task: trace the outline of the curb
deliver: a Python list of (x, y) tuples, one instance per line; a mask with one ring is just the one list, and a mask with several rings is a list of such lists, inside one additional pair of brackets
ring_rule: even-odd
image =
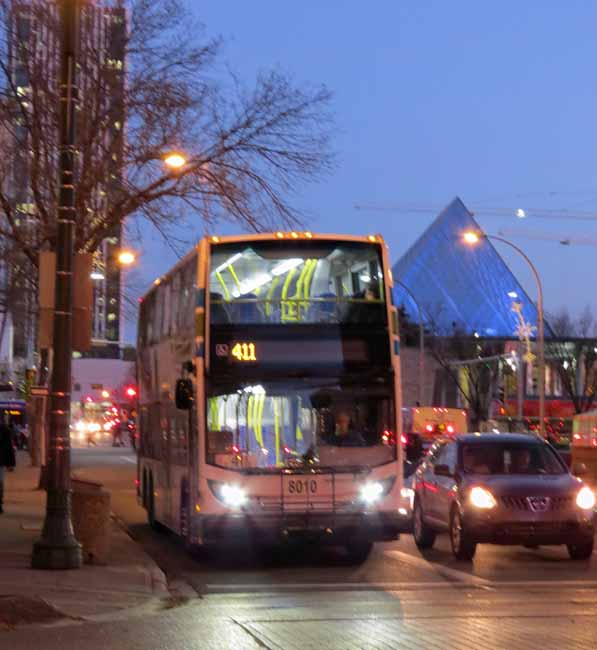
[[(168, 581), (164, 572), (146, 552), (141, 549), (148, 561), (148, 565), (145, 569), (149, 579), (149, 583), (152, 589), (154, 596), (158, 598), (170, 598), (172, 595), (168, 587)], [(131, 534), (125, 522), (117, 515), (111, 511), (111, 518), (117, 526), (137, 547), (141, 548), (139, 544)]]

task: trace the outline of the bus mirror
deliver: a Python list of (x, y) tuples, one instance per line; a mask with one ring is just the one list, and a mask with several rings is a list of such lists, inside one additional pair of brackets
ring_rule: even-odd
[(177, 409), (182, 410), (190, 410), (194, 401), (193, 394), (193, 385), (191, 379), (179, 379), (176, 384), (175, 401)]

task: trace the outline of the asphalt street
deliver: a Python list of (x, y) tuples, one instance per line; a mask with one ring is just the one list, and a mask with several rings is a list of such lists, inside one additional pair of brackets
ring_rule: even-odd
[[(473, 563), (456, 562), (451, 556), (447, 539), (439, 538), (437, 547), (423, 557), (408, 534), (397, 542), (378, 545), (367, 562), (359, 567), (347, 566), (342, 555), (331, 550), (319, 553), (294, 549), (267, 556), (257, 550), (242, 552), (223, 549), (217, 556), (189, 557), (174, 534), (153, 532), (145, 522), (145, 512), (137, 505), (135, 493), (135, 455), (129, 448), (98, 447), (73, 450), (73, 470), (80, 476), (102, 482), (112, 493), (112, 510), (168, 576), (171, 588), (182, 596), (175, 608), (143, 615), (126, 622), (100, 622), (43, 631), (46, 650), (68, 647), (121, 649), (186, 648), (477, 648), (597, 648), (597, 560), (578, 562), (569, 560), (565, 548), (480, 547)], [(17, 648), (32, 648), (40, 632), (32, 629), (12, 633)]]

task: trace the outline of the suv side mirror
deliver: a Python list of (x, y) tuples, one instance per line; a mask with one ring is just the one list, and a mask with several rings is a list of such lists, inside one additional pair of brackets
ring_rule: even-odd
[(175, 403), (178, 410), (191, 410), (194, 401), (193, 388), (193, 382), (189, 379), (179, 379), (176, 384), (175, 399)]
[(453, 474), (448, 466), (448, 465), (443, 464), (439, 464), (434, 467), (434, 473), (436, 476), (453, 477)]
[(575, 462), (572, 468), (572, 473), (574, 476), (581, 477), (586, 476), (588, 472), (587, 468), (585, 464), (581, 462)]

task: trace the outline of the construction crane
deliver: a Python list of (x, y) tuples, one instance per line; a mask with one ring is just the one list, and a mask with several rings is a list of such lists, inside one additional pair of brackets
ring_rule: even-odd
[(597, 246), (597, 238), (587, 237), (572, 237), (565, 235), (536, 231), (509, 229), (500, 229), (498, 232), (499, 235), (511, 238), (519, 238), (558, 243), (564, 246), (573, 246), (577, 245), (586, 246)]

